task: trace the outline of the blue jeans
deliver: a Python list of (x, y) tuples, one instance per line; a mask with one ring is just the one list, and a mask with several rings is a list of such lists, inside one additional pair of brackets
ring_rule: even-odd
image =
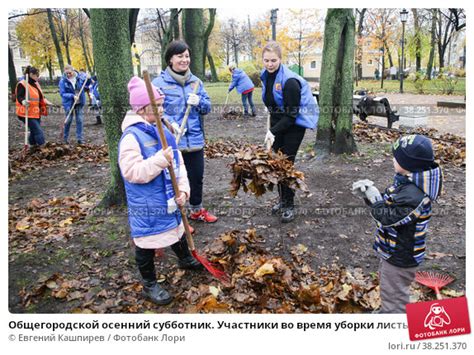
[(248, 108), (247, 99), (252, 111), (252, 113), (256, 114), (255, 107), (253, 101), (253, 91), (250, 92), (246, 94), (242, 94), (242, 103), (244, 107), (244, 113), (247, 114), (248, 114)]
[[(41, 119), (28, 119), (28, 126), (30, 134), (29, 135), (28, 141), (30, 146), (37, 145), (43, 145), (45, 142), (45, 140), (43, 132), (41, 128)], [(25, 118), (21, 117), (18, 117), (19, 120), (23, 122), (24, 125), (25, 123)]]
[[(76, 138), (78, 142), (82, 143), (83, 141), (83, 124), (84, 110), (83, 105), (76, 105), (76, 106), (65, 124), (64, 131), (64, 141), (67, 142), (68, 140), (70, 128), (73, 118), (74, 115), (76, 119)], [(70, 113), (68, 111), (66, 114)]]

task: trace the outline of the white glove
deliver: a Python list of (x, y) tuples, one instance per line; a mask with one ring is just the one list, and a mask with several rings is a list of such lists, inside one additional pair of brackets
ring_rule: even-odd
[(275, 140), (275, 136), (273, 134), (270, 130), (268, 130), (265, 137), (264, 144), (268, 144), (268, 145), (272, 146)]
[(192, 93), (188, 95), (187, 104), (193, 106), (197, 106), (199, 104), (200, 100), (200, 96), (197, 95)]
[(179, 135), (183, 136), (186, 133), (187, 129), (185, 128), (181, 131), (179, 124), (175, 122), (174, 121), (171, 125), (174, 131), (175, 138), (176, 137), (180, 136)]
[(79, 99), (79, 96), (77, 95), (74, 96), (74, 100), (76, 103)]
[(30, 105), (29, 101), (25, 100), (24, 101), (23, 99), (22, 104), (24, 107), (29, 107)]
[(368, 186), (366, 189), (365, 194), (365, 198), (367, 198), (370, 202), (372, 204), (383, 199), (378, 189), (374, 186)]
[(362, 180), (359, 180), (353, 183), (352, 187), (352, 191), (354, 195), (359, 196), (357, 197), (365, 198), (365, 193), (368, 187), (372, 186), (374, 185), (373, 181), (366, 179)]

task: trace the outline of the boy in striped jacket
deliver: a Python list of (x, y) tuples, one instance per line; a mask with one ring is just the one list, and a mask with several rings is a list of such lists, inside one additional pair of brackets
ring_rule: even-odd
[(438, 198), (442, 190), (442, 170), (435, 162), (431, 141), (423, 135), (408, 135), (398, 139), (392, 146), (394, 168), (396, 173), (393, 184), (386, 189), (382, 196), (370, 180), (359, 180), (353, 184), (353, 191), (364, 199), (371, 209), (371, 214), (377, 225), (375, 240), (373, 247), (380, 258), (379, 273), (381, 298), (382, 302), (380, 313), (405, 313), (405, 307), (409, 300), (409, 291), (410, 285), (414, 279), (417, 266), (423, 261), (425, 254), (425, 240), (432, 210), (431, 204)]

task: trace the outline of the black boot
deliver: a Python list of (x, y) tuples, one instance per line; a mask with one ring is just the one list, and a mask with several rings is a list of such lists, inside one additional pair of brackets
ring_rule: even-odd
[(161, 305), (166, 305), (172, 302), (173, 299), (169, 292), (160, 286), (156, 281), (143, 281), (143, 292), (144, 296), (156, 304)]
[(189, 250), (187, 241), (185, 236), (182, 236), (180, 240), (171, 246), (172, 250), (178, 257), (178, 266), (180, 269), (199, 270), (203, 270), (203, 265), (196, 260), (192, 255)]
[(294, 207), (287, 207), (282, 209), (282, 213), (280, 219), (282, 223), (288, 223), (294, 220), (295, 218), (295, 214)]
[(96, 116), (96, 121), (95, 125), (101, 125), (102, 123), (101, 116)]
[(150, 300), (155, 303), (159, 305), (164, 305), (169, 304), (172, 300), (172, 296), (164, 289), (157, 283), (154, 263), (154, 259), (155, 249), (143, 249), (136, 246), (135, 253), (135, 257), (137, 266), (143, 279), (143, 295)]

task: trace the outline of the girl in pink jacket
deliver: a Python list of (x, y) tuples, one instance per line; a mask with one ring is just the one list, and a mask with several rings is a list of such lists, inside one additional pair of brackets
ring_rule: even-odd
[[(132, 110), (127, 113), (122, 124), (123, 133), (119, 146), (119, 165), (124, 181), (127, 198), (128, 210), (131, 233), (135, 246), (135, 257), (138, 268), (143, 279), (143, 289), (145, 296), (155, 303), (162, 305), (172, 302), (172, 296), (157, 283), (154, 262), (155, 249), (159, 249), (170, 246), (179, 258), (179, 268), (190, 269), (201, 269), (202, 265), (194, 259), (189, 251), (179, 210), (176, 205), (183, 206), (189, 197), (190, 189), (186, 169), (181, 154), (177, 148), (173, 135), (165, 129), (167, 139), (169, 147), (163, 151), (155, 124), (155, 116), (152, 110), (144, 81), (137, 77), (133, 77), (128, 85)], [(180, 195), (175, 197), (168, 170), (172, 165), (175, 169)], [(153, 88), (160, 116), (163, 110), (164, 95), (155, 88)]]

